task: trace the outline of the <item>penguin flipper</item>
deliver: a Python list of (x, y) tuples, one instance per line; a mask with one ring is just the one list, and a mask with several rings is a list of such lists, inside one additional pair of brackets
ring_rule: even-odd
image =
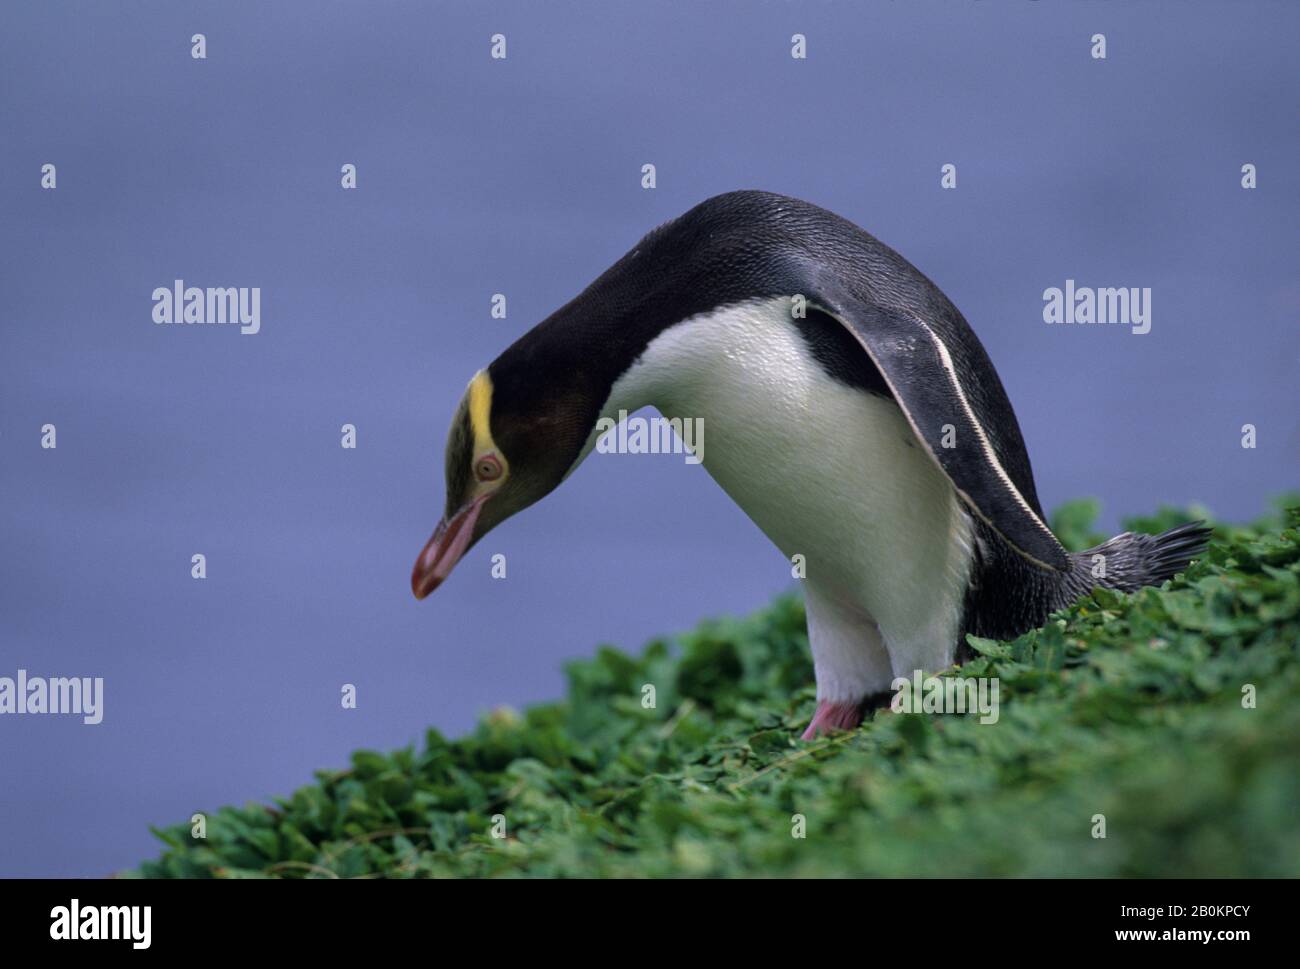
[(917, 437), (951, 482), (965, 505), (1024, 558), (1041, 568), (1062, 573), (1070, 566), (1065, 549), (1019, 491), (998, 458), (959, 378), (950, 351), (938, 333), (919, 316), (857, 298), (836, 288), (809, 300), (846, 327), (870, 356)]

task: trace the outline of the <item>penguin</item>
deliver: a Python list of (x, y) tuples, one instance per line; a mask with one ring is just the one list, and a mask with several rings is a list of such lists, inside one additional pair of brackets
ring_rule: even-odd
[(736, 191), (710, 198), (652, 231), (575, 298), (526, 333), (471, 379), (451, 423), (445, 454), (446, 512), (414, 564), (411, 591), (422, 600), (444, 581), (458, 560), (489, 531), (550, 493), (578, 467), (616, 416), (650, 405), (667, 418), (701, 420), (709, 442), (696, 456), (709, 474), (788, 559), (802, 554), (808, 634), (816, 678), (816, 709), (803, 738), (857, 727), (868, 712), (887, 703), (895, 678), (944, 669), (971, 657), (965, 635), (1008, 640), (1028, 631), (1096, 586), (1129, 592), (1170, 579), (1204, 549), (1210, 530), (1197, 521), (1154, 536), (1124, 533), (1087, 552), (1068, 554), (1046, 523), (1018, 420), (992, 362), (967, 321), (943, 293), (903, 257), (852, 222), (808, 202), (764, 191)]

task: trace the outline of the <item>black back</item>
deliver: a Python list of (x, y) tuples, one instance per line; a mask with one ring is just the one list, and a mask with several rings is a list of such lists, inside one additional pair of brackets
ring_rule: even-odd
[[(539, 399), (563, 395), (565, 407), (577, 408), (578, 416), (559, 447), (575, 460), (612, 386), (661, 331), (689, 317), (745, 300), (802, 294), (816, 304), (828, 280), (857, 303), (922, 319), (944, 342), (974, 412), (1003, 468), (1036, 515), (1043, 516), (1022, 436), (1007, 395), (983, 347), (958, 310), (934, 284), (897, 253), (854, 224), (826, 210), (797, 199), (761, 191), (736, 191), (711, 198), (651, 232), (580, 294), (514, 343), (488, 368), (494, 384), (493, 433), (504, 435), (539, 413)], [(856, 377), (818, 355), (832, 377), (870, 382), (874, 393), (882, 390), (877, 377), (859, 369)], [(826, 354), (842, 356), (842, 347), (826, 346)]]

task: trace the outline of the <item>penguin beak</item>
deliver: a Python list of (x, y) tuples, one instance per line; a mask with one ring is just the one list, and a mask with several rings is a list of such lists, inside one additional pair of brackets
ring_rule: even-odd
[(486, 493), (470, 501), (449, 518), (442, 519), (415, 563), (411, 580), (412, 592), (421, 601), (437, 588), (446, 578), (469, 546), (477, 519), (484, 504), (491, 495)]

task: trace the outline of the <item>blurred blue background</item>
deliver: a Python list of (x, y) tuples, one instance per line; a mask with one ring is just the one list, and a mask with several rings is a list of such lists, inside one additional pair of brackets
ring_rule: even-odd
[[(362, 746), (390, 748), (418, 740), (427, 724), (456, 735), (489, 708), (557, 698), (563, 661), (609, 641), (629, 648), (710, 615), (751, 610), (790, 584), (785, 561), (699, 469), (670, 456), (596, 456), (555, 495), (484, 540), (431, 600), (417, 604), (407, 586), (412, 562), (440, 514), (443, 435), (466, 380), (518, 335), (570, 298), (652, 227), (714, 193), (750, 186), (796, 195), (842, 213), (900, 251), (953, 298), (987, 346), (1020, 416), (1045, 506), (1095, 494), (1113, 531), (1120, 516), (1198, 500), (1229, 520), (1252, 517), (1297, 479), (1297, 90), (1294, 46), (1300, 9), (1291, 3), (816, 3), (578, 3), (5, 3), (0, 26), (0, 517), (0, 675), (104, 676), (105, 722), (92, 728), (71, 717), (0, 717), (0, 874), (103, 875), (157, 853), (146, 825), (289, 791)], [(262, 330), (154, 325), (150, 292), (179, 278), (198, 286), (261, 286)], [(1043, 324), (1041, 292), (1070, 278), (1082, 285), (1151, 287), (1153, 331)], [(506, 34), (508, 59), (489, 59), (489, 36)], [(489, 577), (494, 552), (508, 554), (509, 579)], [(42, 424), (58, 425), (58, 450), (40, 449)], [(341, 684), (357, 684), (358, 709), (340, 709)], [(958, 189), (940, 190), (942, 164), (958, 166)], [(340, 448), (340, 425), (358, 426), (358, 449)], [(58, 189), (40, 189), (40, 167), (57, 164)], [(1259, 188), (1240, 188), (1242, 164), (1258, 165)], [(789, 57), (794, 32), (808, 35), (808, 59)], [(358, 189), (340, 188), (342, 164), (358, 165)], [(507, 320), (489, 318), (495, 292), (509, 297)], [(641, 190), (642, 164), (658, 166), (658, 189)], [(194, 552), (208, 556), (208, 579), (189, 577)], [(1108, 59), (1088, 56), (1095, 32), (1107, 34)], [(1240, 447), (1242, 424), (1258, 426), (1258, 449)], [(207, 35), (207, 60), (190, 58), (193, 33)]]

